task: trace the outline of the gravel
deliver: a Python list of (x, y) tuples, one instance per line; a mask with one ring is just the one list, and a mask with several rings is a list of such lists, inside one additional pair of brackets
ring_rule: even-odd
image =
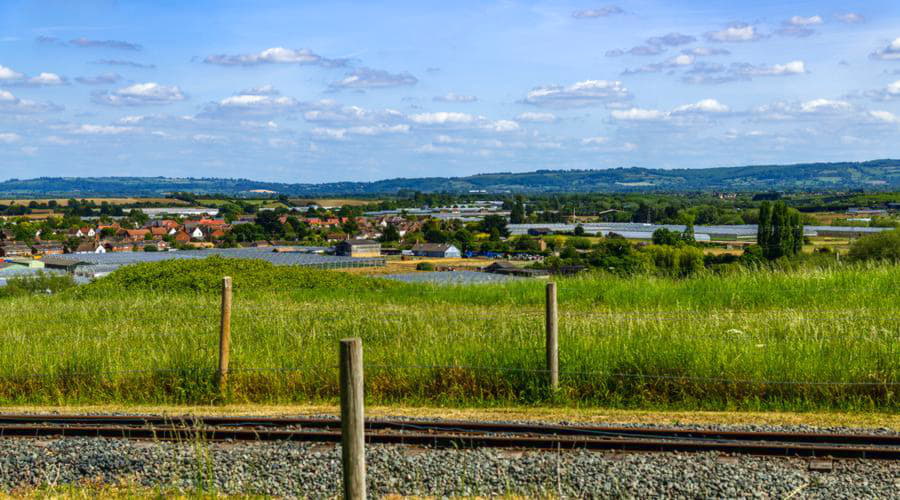
[[(807, 460), (740, 456), (723, 458), (718, 454), (621, 454), (581, 451), (440, 450), (405, 446), (371, 445), (367, 448), (369, 495), (491, 496), (505, 493), (598, 498), (614, 497), (721, 498), (751, 497), (834, 498), (900, 498), (900, 464), (883, 461), (836, 460), (833, 472), (810, 472)], [(216, 490), (225, 493), (265, 494), (288, 497), (330, 498), (340, 494), (340, 446), (303, 443), (170, 443), (78, 438), (54, 439), (0, 438), (0, 488), (9, 491), (17, 487), (68, 484), (87, 481), (116, 484), (122, 482), (151, 487)]]

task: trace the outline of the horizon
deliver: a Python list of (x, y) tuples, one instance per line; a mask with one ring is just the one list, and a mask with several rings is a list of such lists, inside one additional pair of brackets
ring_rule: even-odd
[(451, 177), (544, 170), (671, 169), (859, 161), (900, 156), (897, 146), (900, 124), (900, 6), (886, 1), (869, 2), (852, 11), (836, 1), (783, 3), (767, 1), (748, 6), (712, 5), (693, 0), (674, 6), (651, 0), (623, 2), (464, 2), (440, 6), (395, 2), (379, 6), (320, 2), (298, 5), (271, 0), (253, 4), (204, 1), (173, 9), (156, 5), (95, 1), (67, 4), (14, 0), (0, 7), (0, 156), (3, 180), (45, 177), (115, 177), (234, 178), (296, 184), (375, 181), (398, 178)]

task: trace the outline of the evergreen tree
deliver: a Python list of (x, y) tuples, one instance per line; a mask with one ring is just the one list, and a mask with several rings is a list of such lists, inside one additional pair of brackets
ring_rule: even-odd
[(525, 222), (525, 208), (523, 199), (521, 195), (516, 197), (516, 199), (510, 213), (510, 223), (515, 224), (521, 224)]
[(757, 243), (761, 248), (765, 257), (768, 258), (768, 249), (770, 245), (771, 235), (771, 205), (768, 201), (764, 201), (761, 205), (759, 210), (757, 238)]

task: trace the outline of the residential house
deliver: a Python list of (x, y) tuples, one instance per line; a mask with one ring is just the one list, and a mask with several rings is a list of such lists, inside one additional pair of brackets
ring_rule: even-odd
[(107, 241), (103, 244), (108, 252), (128, 252), (133, 251), (133, 242), (123, 241)]
[(147, 236), (151, 234), (150, 229), (124, 229), (123, 232), (124, 240), (131, 242), (140, 242), (145, 240)]
[(47, 255), (59, 255), (63, 254), (65, 250), (63, 244), (58, 242), (44, 242), (33, 245), (32, 250), (33, 254), (42, 256)]
[(151, 236), (155, 240), (162, 240), (164, 237), (169, 235), (171, 230), (164, 227), (157, 226), (149, 228)]
[(359, 257), (381, 257), (381, 244), (377, 241), (358, 239), (343, 240), (335, 246), (335, 253), (340, 256)]
[(445, 244), (426, 243), (422, 244), (417, 244), (413, 246), (412, 251), (413, 255), (423, 257), (446, 258), (460, 258), (461, 254), (460, 250), (452, 244)]
[(13, 242), (0, 245), (0, 256), (5, 257), (26, 257), (31, 256), (32, 252), (30, 247), (21, 243)]
[(174, 238), (177, 243), (183, 244), (187, 243), (191, 241), (191, 237), (188, 233), (183, 230), (180, 230), (175, 233)]
[(80, 243), (74, 250), (74, 253), (80, 254), (93, 253), (99, 254), (106, 253), (106, 249), (101, 243), (94, 241), (88, 241)]
[(194, 227), (193, 228), (189, 234), (192, 239), (194, 239), (201, 240), (205, 238), (205, 235), (202, 228), (198, 225)]

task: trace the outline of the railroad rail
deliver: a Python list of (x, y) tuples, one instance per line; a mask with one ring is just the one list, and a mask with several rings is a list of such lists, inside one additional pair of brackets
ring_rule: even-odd
[[(817, 457), (900, 460), (900, 435), (884, 434), (853, 434), (798, 432), (762, 432), (609, 426), (559, 425), (457, 421), (372, 419), (366, 421), (366, 442), (374, 444), (399, 444), (451, 448), (486, 447), (553, 450), (574, 449), (643, 452), (714, 452), (771, 456)], [(194, 416), (40, 415), (7, 415), (0, 415), (0, 437), (92, 437), (178, 441), (280, 441), (337, 443), (341, 442), (340, 421), (333, 418), (294, 418)]]

